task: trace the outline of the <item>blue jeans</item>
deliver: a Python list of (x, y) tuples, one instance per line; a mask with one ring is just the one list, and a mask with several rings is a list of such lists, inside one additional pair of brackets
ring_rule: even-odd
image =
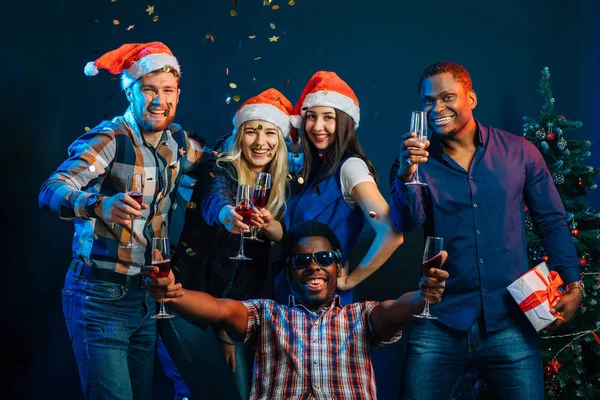
[(152, 398), (157, 333), (155, 320), (148, 317), (156, 313), (156, 302), (143, 287), (134, 288), (108, 282), (89, 280), (78, 276), (76, 272), (68, 270), (63, 290), (63, 310), (70, 339), (78, 366), (79, 375), (86, 399), (117, 399), (121, 400), (136, 399), (146, 400)]
[(467, 332), (454, 330), (436, 321), (415, 319), (409, 341), (401, 389), (403, 399), (450, 399), (466, 370), (472, 367), (478, 368), (485, 377), (491, 396), (498, 399), (523, 400), (544, 400), (543, 372), (539, 338), (533, 327), (513, 324), (502, 330), (489, 333), (485, 331), (483, 322), (477, 320)]
[(172, 360), (159, 334), (158, 341), (157, 354), (160, 367), (171, 384), (174, 392), (174, 400), (182, 400), (191, 398), (191, 394), (179, 372)]
[(253, 358), (249, 346), (236, 344), (236, 370), (233, 374), (227, 364), (219, 343), (211, 327), (200, 328), (184, 318), (171, 308), (169, 312), (175, 314), (176, 318), (160, 321), (159, 325), (160, 335), (174, 363), (190, 391), (192, 399), (245, 399), (249, 397)]

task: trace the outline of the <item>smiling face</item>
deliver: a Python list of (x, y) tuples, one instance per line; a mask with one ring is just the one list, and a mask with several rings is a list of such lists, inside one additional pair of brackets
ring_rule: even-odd
[[(309, 264), (305, 269), (297, 269), (289, 263), (286, 267), (286, 275), (291, 287), (294, 296), (311, 310), (317, 310), (326, 305), (332, 300), (337, 286), (337, 279), (341, 274), (341, 266), (335, 258), (329, 266), (319, 266), (312, 258)], [(322, 251), (333, 250), (329, 240), (321, 236), (311, 236), (300, 239), (294, 247), (291, 255), (306, 253), (310, 254)]]
[(265, 171), (268, 165), (276, 155), (279, 143), (279, 135), (277, 126), (269, 122), (262, 120), (252, 120), (244, 123), (240, 128), (241, 139), (240, 144), (243, 156), (246, 160), (251, 170), (255, 172), (260, 172)]
[(130, 87), (125, 89), (127, 98), (130, 102), (132, 113), (142, 132), (142, 133), (155, 134), (162, 133), (173, 121), (175, 117), (180, 91), (177, 78), (170, 72), (166, 72), (160, 71), (147, 74), (143, 76)]
[(304, 130), (309, 139), (318, 150), (325, 150), (335, 141), (336, 127), (336, 113), (334, 108), (322, 106), (316, 106), (307, 110), (305, 118), (305, 125)]
[(474, 133), (476, 129), (476, 125), (472, 110), (477, 106), (477, 98), (475, 92), (471, 90), (466, 91), (462, 84), (455, 79), (452, 74), (447, 72), (431, 76), (423, 80), (421, 88), (421, 97), (423, 106), (423, 110), (427, 112), (429, 125), (433, 132), (441, 136), (460, 136), (469, 133)]

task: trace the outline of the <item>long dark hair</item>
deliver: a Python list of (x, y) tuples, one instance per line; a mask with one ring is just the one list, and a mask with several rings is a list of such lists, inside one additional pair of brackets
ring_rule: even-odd
[(306, 133), (305, 127), (306, 121), (303, 126), (304, 137), (302, 141), (304, 154), (304, 163), (301, 175), (307, 184), (304, 189), (310, 186), (314, 186), (318, 189), (318, 184), (333, 175), (338, 167), (341, 161), (349, 157), (358, 157), (364, 161), (375, 180), (377, 183), (377, 174), (374, 166), (365, 155), (361, 147), (356, 134), (356, 126), (354, 120), (347, 114), (339, 110), (335, 109), (336, 117), (336, 128), (332, 144), (323, 152), (323, 156), (319, 158), (319, 152)]

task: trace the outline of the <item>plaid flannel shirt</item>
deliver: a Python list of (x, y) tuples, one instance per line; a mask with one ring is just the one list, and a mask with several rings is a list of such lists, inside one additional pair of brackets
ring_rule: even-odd
[[(73, 257), (95, 267), (132, 275), (138, 274), (149, 258), (151, 238), (155, 236), (166, 236), (168, 231), (168, 217), (174, 195), (174, 190), (181, 174), (201, 159), (203, 152), (199, 144), (190, 139), (179, 125), (171, 124), (163, 133), (156, 149), (145, 142), (131, 111), (129, 108), (124, 115), (102, 123), (76, 140), (69, 148), (69, 157), (42, 186), (39, 197), (40, 208), (59, 215), (61, 219), (74, 220)], [(110, 196), (126, 191), (127, 175), (131, 173), (141, 173), (143, 182), (143, 203), (149, 206), (134, 223), (134, 240), (146, 246), (134, 249), (119, 248), (119, 244), (129, 241), (131, 233), (130, 227), (97, 219), (90, 219), (85, 210), (85, 202), (94, 193)]]
[(248, 312), (248, 323), (245, 341), (256, 341), (256, 352), (251, 399), (371, 399), (376, 400), (375, 376), (371, 361), (371, 350), (396, 342), (401, 336), (401, 330), (391, 340), (381, 341), (375, 337), (371, 323), (371, 312), (379, 302), (369, 301), (341, 306), (339, 296), (335, 296), (330, 308), (318, 314), (309, 310), (291, 296), (287, 307), (266, 299), (242, 301)]

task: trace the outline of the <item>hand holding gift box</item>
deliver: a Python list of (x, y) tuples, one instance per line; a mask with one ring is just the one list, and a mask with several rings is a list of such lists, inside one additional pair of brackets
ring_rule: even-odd
[(563, 286), (563, 282), (557, 272), (553, 271), (549, 272), (548, 268), (544, 262), (542, 262), (508, 286), (508, 290), (537, 331), (545, 328), (550, 325), (557, 319), (563, 319), (561, 315), (557, 313), (551, 313), (550, 309), (556, 305), (564, 293), (558, 289)]

